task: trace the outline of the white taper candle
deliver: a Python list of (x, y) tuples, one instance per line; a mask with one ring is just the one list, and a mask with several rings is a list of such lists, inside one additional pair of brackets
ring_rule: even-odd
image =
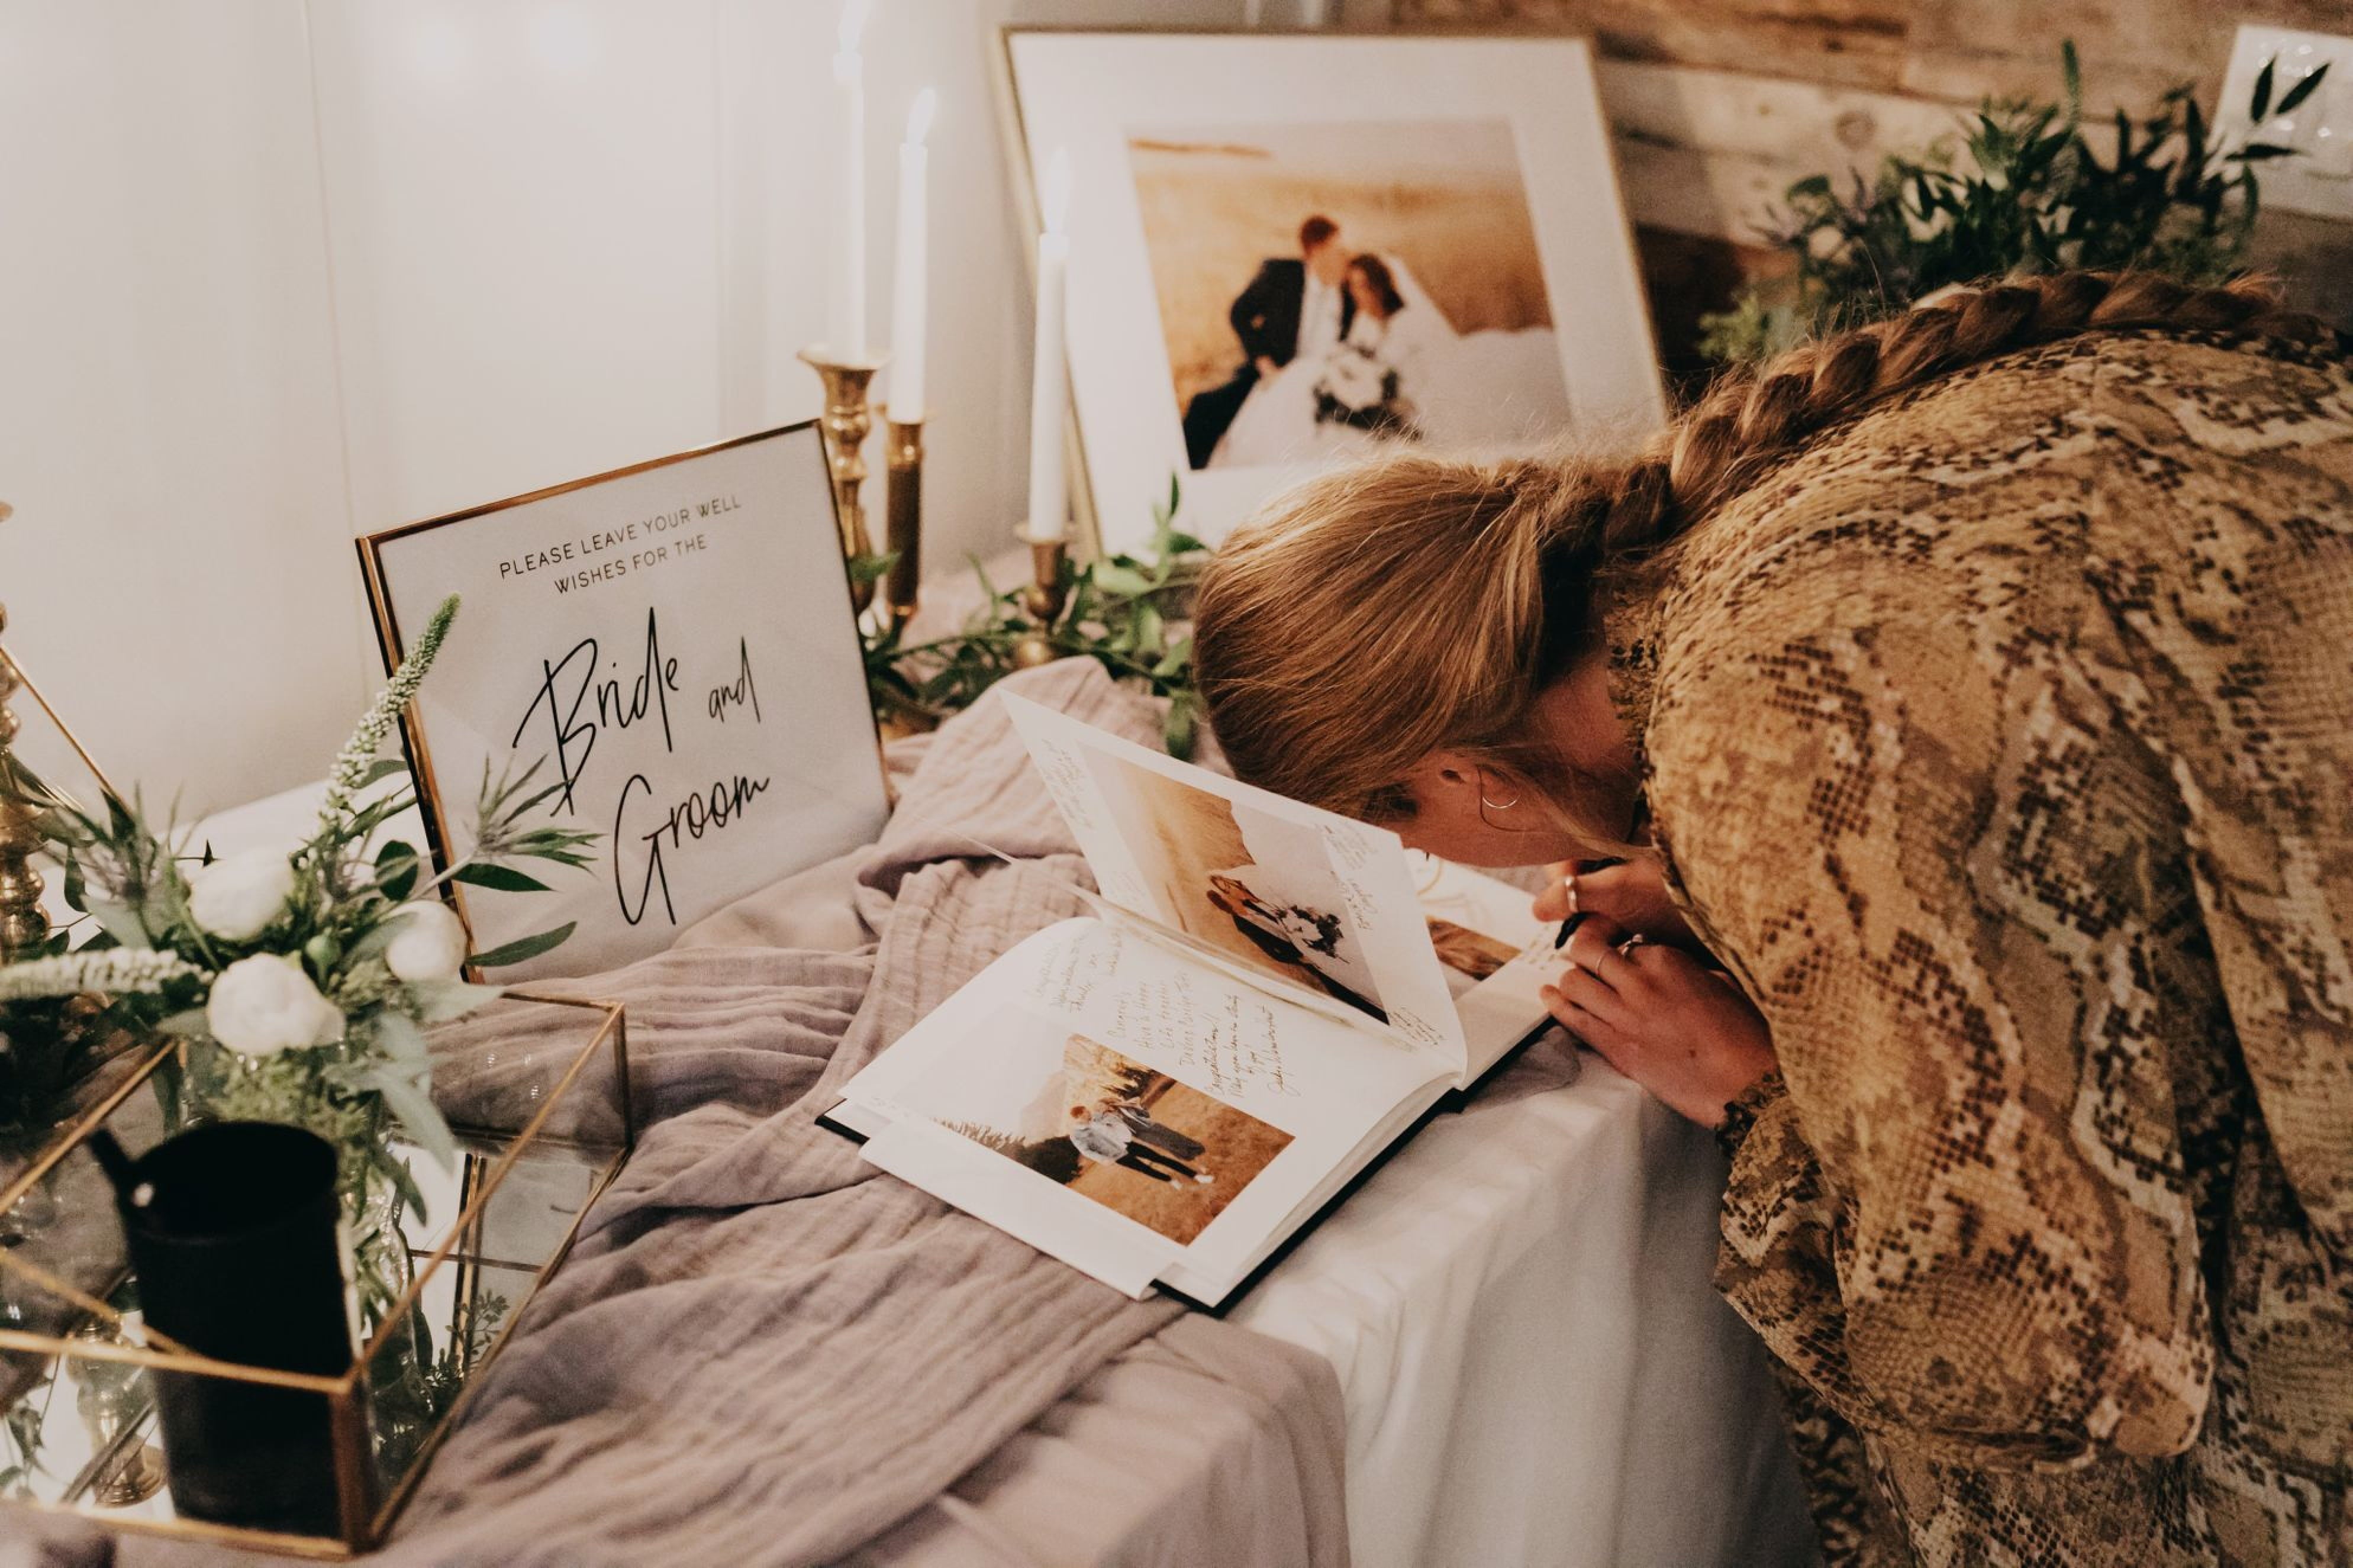
[(902, 423), (919, 422), (925, 417), (927, 303), (927, 152), (924, 142), (936, 109), (936, 92), (927, 87), (916, 96), (909, 114), (905, 139), (900, 149), (892, 334), (889, 348), (893, 357), (888, 417)]
[(839, 205), (834, 284), (829, 300), (828, 349), (840, 362), (860, 363), (866, 359), (866, 202), (864, 89), (860, 41), (870, 0), (846, 0), (839, 26), (839, 48), (832, 64), (842, 115), (841, 192)]
[(1038, 247), (1036, 330), (1034, 342), (1028, 531), (1033, 542), (1067, 538), (1069, 499), (1063, 445), (1069, 395), (1065, 353), (1066, 325), (1067, 220), (1072, 174), (1067, 151), (1058, 149), (1050, 163), (1039, 191), (1044, 226)]

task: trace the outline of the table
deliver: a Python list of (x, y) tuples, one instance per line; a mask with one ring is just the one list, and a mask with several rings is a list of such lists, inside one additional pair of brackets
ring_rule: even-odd
[[(1811, 1561), (1812, 1540), (1760, 1347), (1709, 1288), (1724, 1167), (1709, 1139), (1555, 1033), (1499, 1073), (1460, 1111), (1440, 1114), (1235, 1307), (1229, 1321), (1316, 1352), (1339, 1376), (1347, 1429), (1346, 1504), (1353, 1557), (1360, 1568), (1421, 1568), (1451, 1563), (1746, 1568)], [(312, 816), (321, 786), (311, 785), (208, 819), (202, 829), (218, 851), (296, 842)], [(854, 944), (848, 859), (809, 873), (809, 944)]]
[(1710, 1140), (1600, 1062), (1554, 1035), (1488, 1085), (1464, 1110), (1428, 1125), (1246, 1300), (1231, 1321), (1315, 1350), (1339, 1372), (1346, 1409), (1348, 1520), (1358, 1568), (1451, 1563), (1747, 1565), (1810, 1562), (1813, 1542), (1760, 1346), (1709, 1287), (1724, 1166)]

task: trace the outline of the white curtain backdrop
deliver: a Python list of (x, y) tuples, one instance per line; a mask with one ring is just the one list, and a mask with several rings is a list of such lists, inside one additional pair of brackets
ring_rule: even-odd
[[(6, 640), (117, 779), (163, 797), (185, 784), (189, 816), (317, 777), (380, 671), (349, 542), (353, 535), (817, 413), (816, 379), (792, 353), (822, 334), (837, 126), (829, 81), (836, 0), (0, 0), (0, 494), (17, 512), (0, 531)], [(1024, 489), (1029, 291), (996, 132), (995, 29), (1002, 21), (1238, 25), (1242, 0), (876, 0), (867, 37), (871, 332), (888, 335), (896, 143), (913, 92), (931, 84), (943, 98), (932, 149), (932, 392), (926, 556), (938, 568), (1007, 547)], [(28, 721), (28, 752), (56, 754)]]

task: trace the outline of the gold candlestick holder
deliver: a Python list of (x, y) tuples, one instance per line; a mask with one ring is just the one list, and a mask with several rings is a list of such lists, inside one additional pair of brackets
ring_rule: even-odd
[[(879, 358), (852, 362), (836, 358), (822, 345), (802, 350), (797, 357), (816, 370), (824, 384), (825, 410), (821, 422), (836, 499), (842, 549), (846, 559), (872, 554), (861, 494), (862, 484), (869, 472), (861, 449), (872, 428), (870, 384), (883, 363)], [(853, 582), (853, 602), (860, 613), (871, 605), (874, 591), (871, 583)]]
[(895, 558), (885, 580), (885, 605), (892, 625), (904, 626), (918, 610), (921, 572), (923, 424), (921, 417), (912, 420), (887, 419), (885, 442), (886, 473), (885, 550)]
[(1054, 661), (1060, 657), (1048, 631), (1064, 607), (1069, 594), (1063, 573), (1069, 548), (1065, 538), (1040, 539), (1025, 533), (1032, 553), (1033, 581), (1021, 595), (1021, 607), (1039, 626), (1017, 640), (1013, 654), (1016, 665), (1024, 668), (1036, 668)]

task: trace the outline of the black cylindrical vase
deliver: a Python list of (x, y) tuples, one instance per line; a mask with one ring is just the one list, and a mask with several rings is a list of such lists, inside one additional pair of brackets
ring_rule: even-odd
[[(337, 1158), (332, 1146), (306, 1130), (283, 1124), (232, 1121), (201, 1126), (161, 1143), (132, 1164), (118, 1196), (146, 1324), (197, 1354), (241, 1365), (332, 1377), (343, 1373), (353, 1359), (338, 1241)], [(186, 1373), (157, 1373), (155, 1399), (174, 1510), (193, 1519), (307, 1533), (332, 1532), (338, 1511), (329, 1398), (322, 1394)]]

